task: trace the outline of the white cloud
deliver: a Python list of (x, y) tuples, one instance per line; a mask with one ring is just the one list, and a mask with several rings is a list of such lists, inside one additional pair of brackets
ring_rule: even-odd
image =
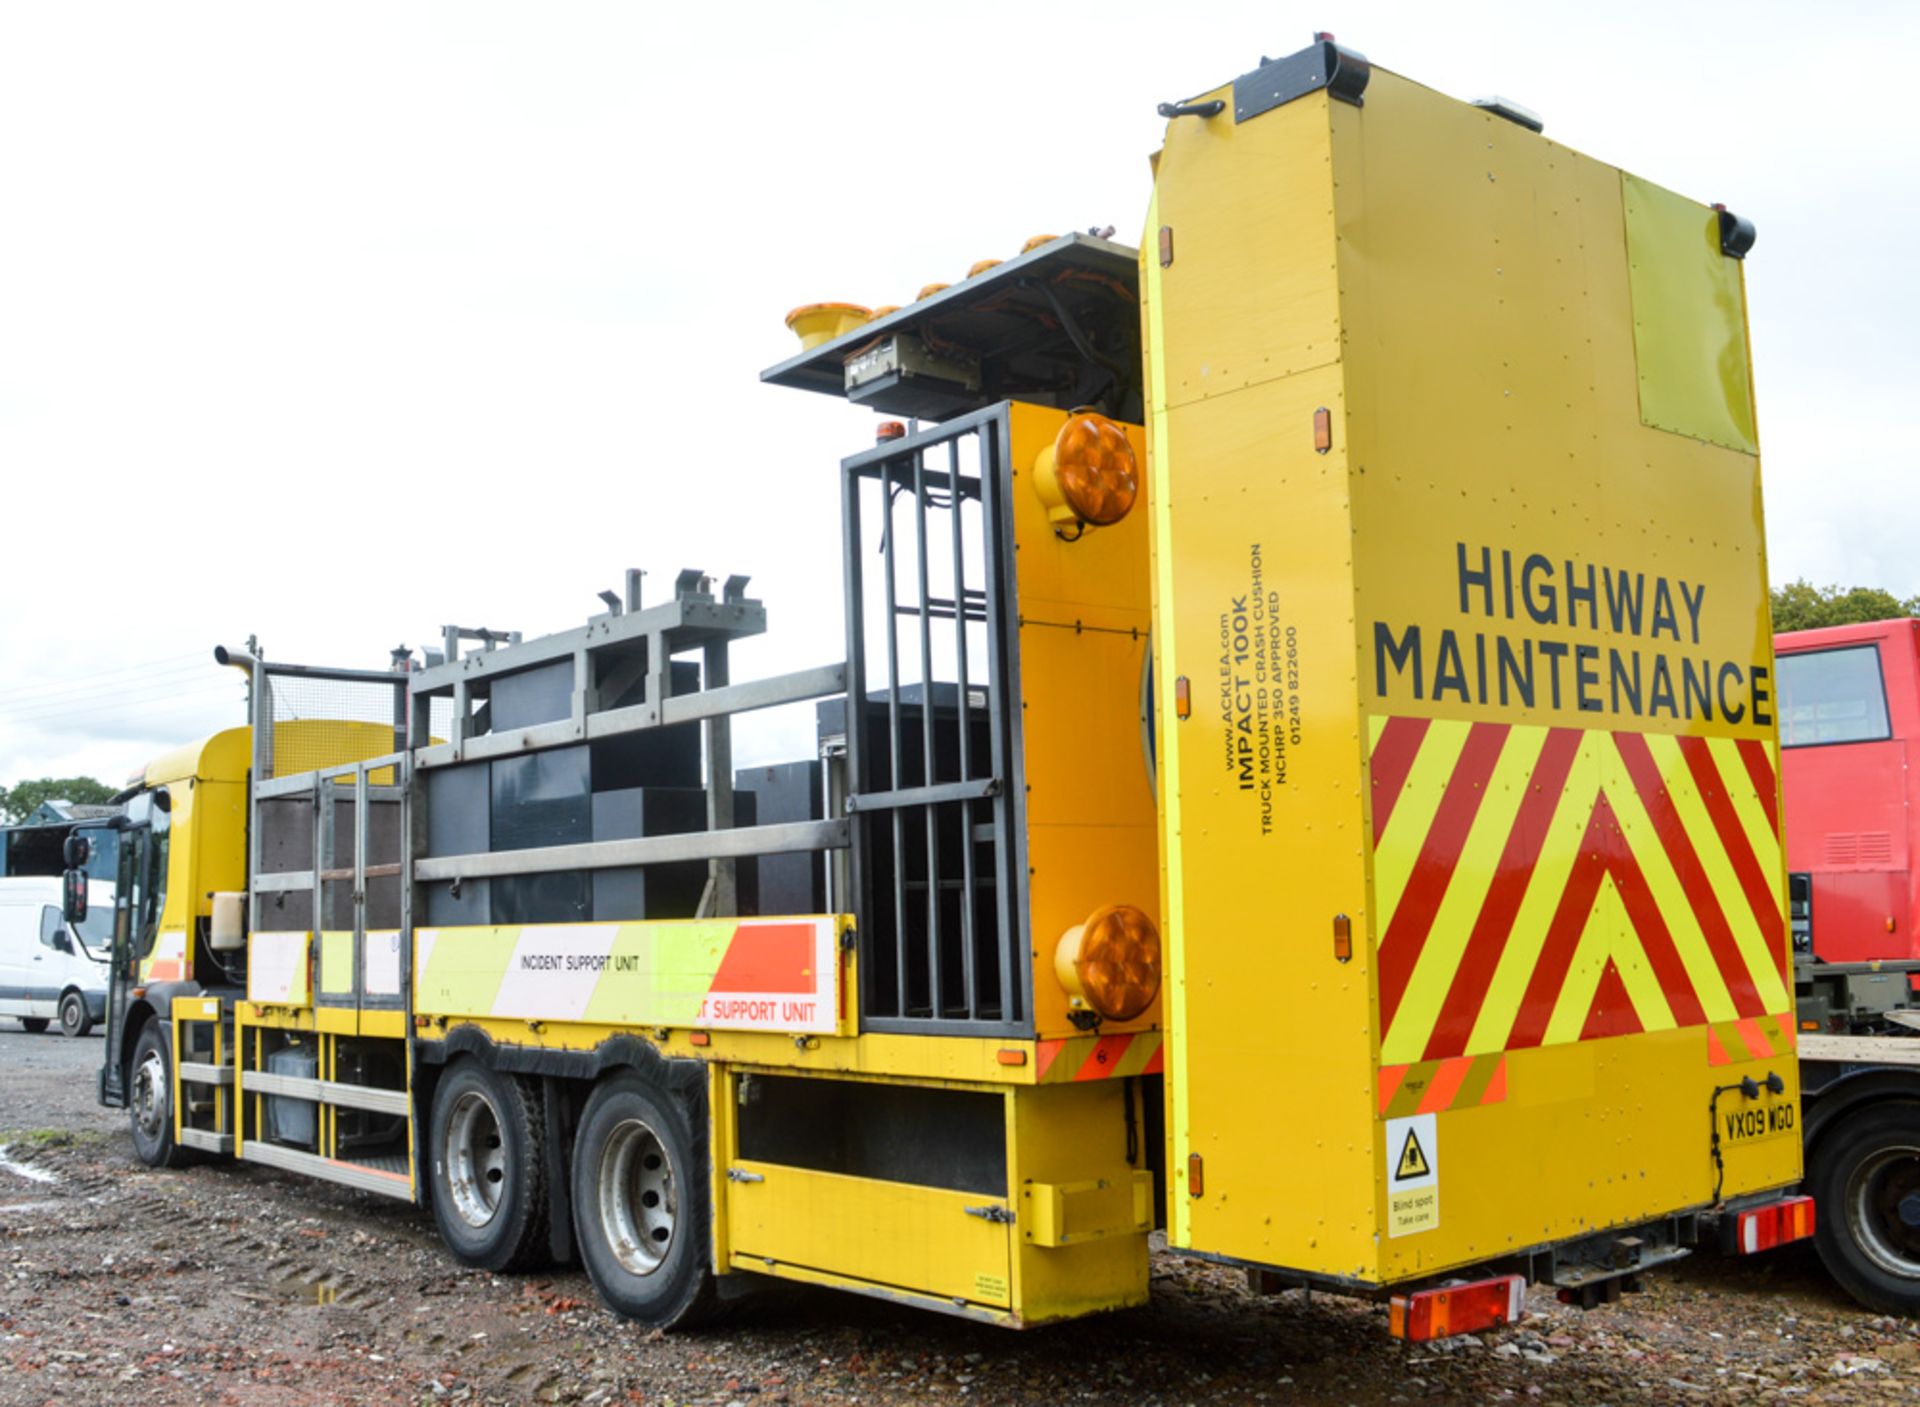
[[(1916, 212), (1907, 99), (1896, 77), (1916, 51), (1916, 12), (1901, 6), (1746, 6), (1736, 17), (1711, 7), (1373, 4), (1168, 6), (1131, 1), (1101, 7), (828, 5), (13, 6), (0, 16), (0, 459), (14, 576), (0, 601), (0, 763), (12, 776), (80, 768), (116, 778), (166, 741), (218, 723), (216, 668), (77, 695), (94, 707), (8, 715), (12, 693), (154, 659), (191, 660), (255, 630), (275, 656), (371, 666), (450, 621), (545, 631), (582, 619), (627, 564), (648, 566), (660, 591), (682, 565), (754, 573), (774, 634), (741, 650), (741, 676), (840, 657), (836, 460), (868, 438), (872, 417), (837, 402), (759, 386), (757, 372), (788, 354), (785, 309), (824, 297), (890, 303), (1038, 233), (1112, 222), (1131, 240), (1145, 209), (1155, 103), (1215, 85), (1327, 25), (1383, 65), (1465, 98), (1498, 91), (1543, 113), (1555, 138), (1756, 219), (1761, 236), (1748, 270), (1777, 579), (1801, 575), (1920, 591), (1920, 497), (1906, 407), (1920, 297), (1893, 261)], [(1880, 55), (1878, 66), (1835, 62), (1836, 45)]]

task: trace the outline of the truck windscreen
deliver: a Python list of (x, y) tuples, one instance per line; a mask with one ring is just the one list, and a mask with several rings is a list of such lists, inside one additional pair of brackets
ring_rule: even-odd
[(1876, 645), (1863, 645), (1782, 655), (1777, 659), (1782, 747), (1790, 747), (1881, 740), (1891, 737), (1885, 689)]

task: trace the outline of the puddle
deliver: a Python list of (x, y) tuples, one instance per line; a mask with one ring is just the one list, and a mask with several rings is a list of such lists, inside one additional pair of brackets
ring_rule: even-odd
[(0, 1145), (0, 1169), (32, 1182), (43, 1184), (52, 1184), (58, 1181), (57, 1176), (50, 1171), (16, 1162), (9, 1156), (11, 1144)]
[(339, 1292), (337, 1286), (326, 1281), (310, 1281), (297, 1276), (293, 1276), (271, 1281), (270, 1286), (276, 1294), (308, 1304), (327, 1305), (335, 1302)]

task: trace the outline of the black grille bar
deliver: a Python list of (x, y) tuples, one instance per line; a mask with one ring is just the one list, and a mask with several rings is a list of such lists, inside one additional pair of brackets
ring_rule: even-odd
[[(1031, 1032), (1031, 973), (1024, 930), (1024, 847), (1020, 835), (1012, 630), (1012, 564), (1006, 407), (1000, 406), (926, 429), (843, 461), (848, 647), (847, 739), (853, 882), (860, 948), (862, 1030), (1015, 1036)], [(879, 557), (879, 601), (869, 602), (868, 554)], [(869, 631), (885, 631), (884, 649), (873, 650)], [(936, 623), (953, 622), (950, 643)], [(944, 556), (951, 581), (937, 581)]]

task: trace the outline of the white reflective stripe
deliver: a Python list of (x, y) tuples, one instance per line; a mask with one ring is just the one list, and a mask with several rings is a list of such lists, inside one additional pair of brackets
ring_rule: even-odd
[(576, 924), (572, 925), (529, 925), (522, 927), (493, 1005), (492, 1016), (526, 1019), (575, 1020), (583, 1018), (616, 940), (618, 924)]
[(305, 962), (309, 935), (304, 932), (255, 932), (249, 937), (248, 1000), (261, 1003), (280, 1003), (306, 1000)]
[(362, 955), (363, 969), (363, 992), (373, 996), (398, 996), (401, 990), (400, 937), (398, 930), (368, 931), (365, 937)]

